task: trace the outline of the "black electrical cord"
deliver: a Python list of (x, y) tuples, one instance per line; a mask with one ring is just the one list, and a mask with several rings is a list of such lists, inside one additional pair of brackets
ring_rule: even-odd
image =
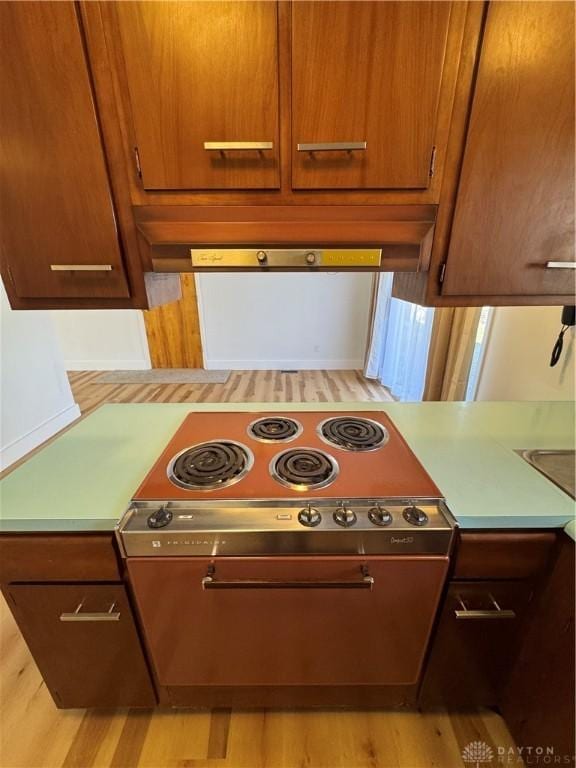
[(563, 325), (560, 332), (552, 351), (550, 362), (550, 367), (554, 367), (558, 362), (561, 356), (563, 348), (563, 338), (565, 333), (570, 326), (568, 325)]

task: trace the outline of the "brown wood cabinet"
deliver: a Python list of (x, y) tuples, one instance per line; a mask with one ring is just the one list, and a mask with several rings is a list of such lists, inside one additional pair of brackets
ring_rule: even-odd
[(0, 120), (0, 270), (12, 308), (21, 309), (64, 308), (120, 308), (153, 306), (179, 298), (179, 285), (175, 276), (155, 275), (144, 276), (123, 173), (109, 173), (113, 165), (118, 170), (117, 147), (121, 129), (113, 110), (109, 110), (106, 126), (102, 126), (101, 109), (108, 104), (105, 97), (96, 98), (94, 84), (101, 76), (100, 66), (87, 60), (85, 30), (74, 2), (13, 2), (0, 4), (0, 90), (2, 97)]
[(220, 2), (135, 2), (114, 4), (117, 20), (134, 125), (135, 150), (138, 154), (143, 187), (148, 190), (275, 188), (279, 185), (278, 85), (277, 4), (273, 2)]
[(419, 698), (421, 706), (474, 707), (499, 705), (515, 658), (522, 639), (529, 605), (553, 555), (556, 541), (556, 533), (480, 532), (460, 534), (451, 578), (433, 639)]
[[(0, 121), (2, 168), (0, 183), (0, 268), (13, 308), (149, 307), (179, 298), (179, 276), (153, 273), (169, 263), (153, 259), (166, 245), (179, 247), (187, 258), (190, 245), (288, 247), (292, 244), (385, 247), (387, 269), (411, 271), (395, 276), (394, 295), (427, 305), (568, 304), (574, 300), (574, 19), (572, 4), (561, 2), (355, 2), (219, 0), (211, 2), (13, 2), (0, 5), (0, 59), (3, 106)], [(401, 237), (387, 226), (374, 230), (373, 221), (399, 221)], [(425, 234), (411, 225), (424, 212)]]
[(292, 6), (292, 155), (293, 185), (295, 189), (363, 188), (370, 189), (426, 189), (430, 182), (436, 142), (436, 122), (451, 7), (449, 3), (425, 2), (294, 2)]
[(0, 588), (58, 708), (90, 707), (154, 707), (156, 696), (126, 589), (121, 580), (120, 562), (112, 533), (25, 533), (0, 535)]
[(437, 229), (429, 275), (398, 276), (394, 295), (428, 304), (449, 305), (506, 304), (566, 304), (574, 302), (575, 259), (574, 244), (575, 202), (574, 109), (575, 80), (574, 9), (570, 2), (490, 2), (487, 9), (460, 178), (454, 199), (448, 199)]
[(0, 117), (1, 177), (1, 247), (8, 277), (17, 298), (128, 298), (130, 293), (119, 242), (106, 166), (76, 10), (72, 2), (15, 2), (0, 5), (0, 57), (2, 108)]
[(155, 705), (155, 697), (146, 663), (123, 584), (9, 584), (3, 591), (43, 677), (57, 705), (62, 708), (91, 707), (148, 707)]
[[(83, 7), (91, 61), (109, 73), (96, 84), (98, 93), (118, 110), (123, 128), (124, 163), (130, 170), (130, 197), (135, 206), (208, 206), (217, 204), (255, 206), (251, 221), (258, 213), (257, 206), (350, 205), (361, 207), (368, 204), (433, 204), (438, 201), (463, 44), (478, 35), (478, 26), (466, 20), (476, 12), (467, 3), (293, 2), (181, 2), (87, 3)], [(298, 144), (366, 141), (366, 150), (302, 150)], [(226, 148), (221, 142), (254, 142), (256, 146)], [(435, 146), (435, 168), (430, 171)]]
[(522, 582), (498, 581), (451, 581), (439, 620), (420, 696), (420, 705), (427, 706), (463, 707), (470, 706), (496, 706), (520, 638), (520, 629), (531, 594), (530, 586)]
[(575, 674), (575, 544), (568, 536), (563, 535), (554, 565), (535, 599), (510, 676), (501, 698), (500, 706), (509, 728), (519, 747), (540, 745), (552, 747), (555, 755), (567, 764), (574, 759), (575, 732), (576, 718), (574, 688)]
[(561, 266), (574, 263), (574, 196), (575, 192), (574, 129), (574, 9), (572, 4), (560, 2), (495, 2), (489, 7), (455, 213), (442, 288), (442, 295), (568, 295), (573, 293), (575, 271)]

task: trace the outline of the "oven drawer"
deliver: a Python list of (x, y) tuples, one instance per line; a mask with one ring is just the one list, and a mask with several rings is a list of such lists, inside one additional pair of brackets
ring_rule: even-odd
[(128, 560), (128, 572), (159, 684), (166, 686), (351, 685), (408, 685), (417, 682), (449, 561), (443, 557), (380, 557), (360, 559), (355, 557), (281, 558), (133, 558)]

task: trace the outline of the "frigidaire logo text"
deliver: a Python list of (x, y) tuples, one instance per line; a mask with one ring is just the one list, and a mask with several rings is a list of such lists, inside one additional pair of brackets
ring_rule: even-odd
[(407, 536), (399, 537), (391, 536), (390, 542), (393, 544), (408, 544), (413, 543), (414, 539), (412, 536)]

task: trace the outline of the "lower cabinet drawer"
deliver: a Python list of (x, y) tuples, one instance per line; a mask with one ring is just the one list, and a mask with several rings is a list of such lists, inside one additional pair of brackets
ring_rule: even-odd
[(79, 534), (59, 533), (50, 534), (44, 533), (0, 534), (0, 583), (21, 582), (47, 582), (66, 581), (73, 582), (104, 581), (109, 582), (120, 581), (119, 560), (115, 547), (113, 533), (83, 533)]
[(57, 705), (62, 708), (115, 707), (153, 707), (156, 700), (155, 694), (124, 586), (120, 584), (9, 584), (2, 589), (43, 678)]
[(557, 538), (555, 532), (499, 532), (460, 532), (456, 563), (453, 575), (454, 579), (472, 579), (476, 580), (489, 579), (524, 579), (533, 577), (545, 568), (553, 552)]
[(509, 673), (512, 659), (521, 637), (521, 629), (526, 608), (531, 598), (532, 590), (529, 582), (507, 581), (463, 582), (454, 581), (449, 586), (432, 644), (419, 699), (421, 706), (489, 706), (497, 704), (500, 693)]

